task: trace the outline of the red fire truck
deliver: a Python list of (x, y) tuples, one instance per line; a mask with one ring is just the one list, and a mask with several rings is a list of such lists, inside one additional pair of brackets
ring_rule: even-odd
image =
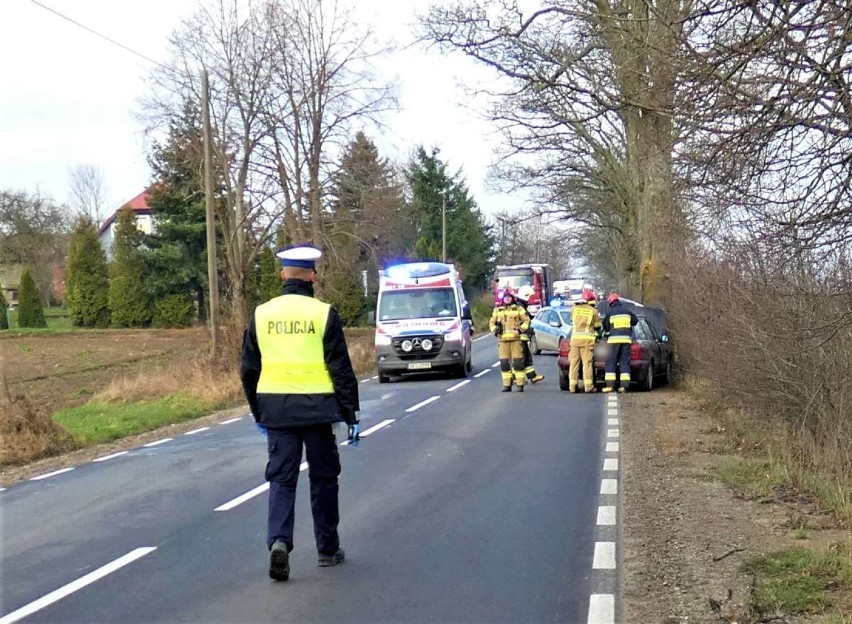
[(551, 268), (548, 264), (519, 264), (508, 266), (498, 266), (494, 285), (495, 305), (500, 304), (503, 295), (507, 290), (517, 296), (529, 295), (527, 299), (528, 309), (531, 316), (536, 314), (541, 307), (547, 305), (553, 295), (553, 282)]

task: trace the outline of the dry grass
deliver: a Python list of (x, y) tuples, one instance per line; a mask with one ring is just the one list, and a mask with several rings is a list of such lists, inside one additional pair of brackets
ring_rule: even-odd
[(0, 381), (0, 464), (16, 464), (36, 458), (60, 453), (73, 449), (75, 444), (69, 433), (51, 419), (49, 415), (31, 405), (23, 395), (10, 396), (6, 385), (5, 376)]

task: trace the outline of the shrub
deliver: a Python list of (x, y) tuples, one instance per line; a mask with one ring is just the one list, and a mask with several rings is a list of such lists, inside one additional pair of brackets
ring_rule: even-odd
[(174, 294), (168, 295), (156, 302), (153, 317), (153, 326), (159, 328), (164, 328), (187, 327), (193, 324), (196, 314), (195, 307), (189, 296)]
[(20, 285), (18, 323), (18, 326), (22, 328), (41, 328), (47, 326), (43, 309), (35, 282), (30, 272), (29, 267), (23, 271)]
[(149, 325), (152, 317), (151, 303), (146, 283), (147, 272), (144, 260), (140, 254), (142, 234), (137, 228), (135, 215), (131, 210), (125, 209), (119, 212), (115, 234), (114, 249), (114, 259), (110, 268), (111, 278), (108, 293), (108, 300), (112, 324), (118, 327), (136, 327)]

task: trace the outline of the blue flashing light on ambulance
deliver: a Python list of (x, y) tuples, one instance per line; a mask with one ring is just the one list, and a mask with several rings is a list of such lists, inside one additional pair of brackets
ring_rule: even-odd
[(375, 349), (379, 383), (389, 382), (390, 376), (416, 372), (445, 371), (464, 378), (472, 371), (472, 318), (462, 287), (462, 281), (454, 265), (435, 262), (396, 264), (379, 272), (379, 287), (376, 318)]

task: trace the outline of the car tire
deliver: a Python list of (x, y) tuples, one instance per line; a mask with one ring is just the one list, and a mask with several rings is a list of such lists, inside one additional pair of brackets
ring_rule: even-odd
[(558, 377), (559, 387), (561, 391), (569, 391), (569, 381), (567, 376), (563, 371), (559, 371)]
[(465, 379), (468, 375), (468, 368), (466, 363), (463, 363), (455, 367), (454, 378)]
[(387, 383), (390, 381), (390, 377), (380, 372), (378, 374), (378, 383), (383, 384)]
[(538, 346), (537, 340), (534, 334), (530, 338), (529, 347), (533, 355), (537, 355), (541, 354), (541, 350)]
[(653, 390), (654, 386), (654, 363), (655, 362), (651, 361), (646, 371), (646, 374), (643, 380), (642, 387), (642, 391), (649, 392)]
[(472, 355), (469, 351), (465, 366), (466, 368), (467, 373), (471, 373), (473, 369), (472, 362)]
[(672, 372), (671, 361), (666, 363), (665, 371), (662, 382), (662, 385), (667, 385), (671, 384), (672, 380)]

